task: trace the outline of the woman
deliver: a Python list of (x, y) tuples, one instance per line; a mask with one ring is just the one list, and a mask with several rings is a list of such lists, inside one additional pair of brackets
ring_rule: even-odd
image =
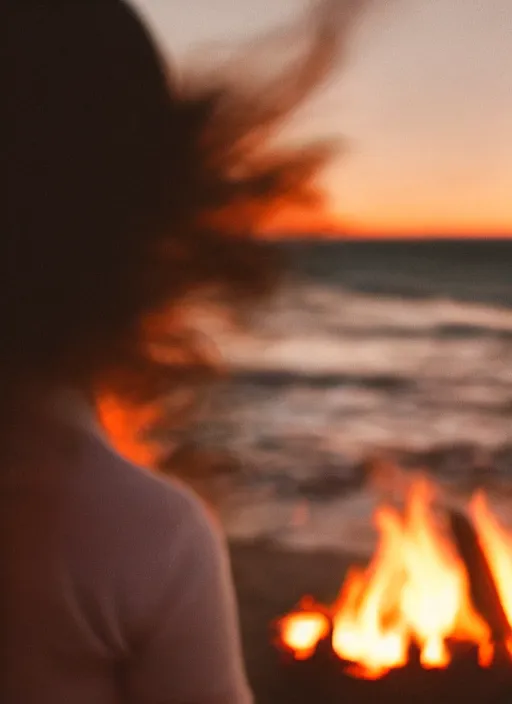
[(310, 198), (310, 180), (322, 159), (322, 150), (283, 152), (267, 149), (271, 129), (314, 86), (329, 63), (337, 36), (323, 12), (309, 52), (260, 97), (225, 87), (192, 90), (173, 79), (140, 20), (122, 0), (5, 0), (1, 6), (3, 69), (6, 75), (6, 144), (1, 157), (8, 171), (0, 276), (2, 413), (1, 458), (2, 669), (0, 697), (5, 704), (110, 704), (116, 702), (176, 704), (244, 704), (251, 700), (242, 665), (233, 594), (224, 546), (198, 501), (186, 490), (134, 465), (116, 453), (98, 419), (102, 399), (115, 398), (126, 404), (155, 402), (189, 377), (192, 383), (209, 375), (209, 359), (187, 333), (187, 300), (214, 297), (233, 308), (249, 302), (266, 290), (271, 279), (265, 252), (250, 236), (270, 209), (287, 197)]

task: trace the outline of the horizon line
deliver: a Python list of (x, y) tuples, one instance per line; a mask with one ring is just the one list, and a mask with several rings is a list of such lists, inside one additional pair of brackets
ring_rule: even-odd
[(313, 230), (309, 232), (295, 231), (264, 232), (257, 236), (271, 242), (285, 242), (289, 240), (303, 240), (325, 242), (350, 241), (455, 241), (480, 241), (484, 240), (495, 241), (512, 240), (512, 231), (500, 233), (450, 233), (434, 232), (420, 233), (382, 232), (367, 233), (337, 232), (326, 230)]

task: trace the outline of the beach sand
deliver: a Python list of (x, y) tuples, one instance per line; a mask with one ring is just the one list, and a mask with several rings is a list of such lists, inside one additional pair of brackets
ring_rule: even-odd
[[(356, 559), (347, 555), (324, 552), (317, 553), (291, 552), (272, 547), (267, 542), (231, 544), (232, 567), (239, 604), (242, 635), (248, 674), (257, 704), (299, 704), (312, 701), (307, 692), (301, 691), (300, 683), (289, 680), (287, 676), (289, 669), (272, 644), (272, 624), (276, 619), (285, 614), (305, 595), (311, 595), (327, 603), (331, 602), (337, 595), (347, 568)], [(322, 702), (322, 698), (317, 698), (318, 704)]]

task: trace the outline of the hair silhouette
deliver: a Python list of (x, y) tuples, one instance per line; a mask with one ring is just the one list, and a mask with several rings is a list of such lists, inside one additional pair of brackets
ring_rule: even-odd
[[(2, 3), (1, 15), (7, 28), (3, 49), (7, 79), (5, 116), (8, 134), (3, 158), (8, 174), (1, 257), (0, 296), (0, 362), (6, 398), (33, 384), (71, 384), (146, 399), (161, 395), (189, 370), (209, 372), (210, 358), (196, 338), (186, 332), (186, 301), (191, 295), (218, 296), (232, 310), (255, 300), (273, 284), (275, 269), (268, 250), (254, 237), (265, 218), (288, 201), (308, 202), (318, 194), (314, 178), (329, 152), (324, 145), (294, 149), (277, 148), (271, 139), (285, 118), (304, 100), (327, 73), (363, 1), (320, 2), (299, 29), (306, 41), (299, 57), (254, 90), (252, 75), (244, 75), (244, 64), (233, 81), (221, 72), (209, 79), (193, 81), (174, 75), (134, 11), (121, 0), (48, 1), (15, 0)], [(256, 59), (271, 62), (263, 41)], [(291, 39), (284, 32), (269, 40), (282, 45)]]

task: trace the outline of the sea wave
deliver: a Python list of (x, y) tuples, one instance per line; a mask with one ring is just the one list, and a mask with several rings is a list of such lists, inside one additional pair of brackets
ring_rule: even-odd
[[(204, 444), (226, 448), (239, 462), (239, 481), (225, 492), (224, 518), (230, 537), (269, 537), (293, 547), (370, 548), (374, 539), (370, 518), (374, 502), (363, 481), (368, 458), (392, 455), (401, 465), (427, 467), (457, 495), (464, 496), (481, 482), (495, 493), (494, 500), (512, 514), (512, 286), (502, 249), (475, 248), (467, 265), (461, 260), (461, 247), (421, 249), (427, 258), (424, 262), (417, 249), (404, 247), (398, 264), (383, 244), (366, 260), (363, 248), (353, 261), (337, 261), (332, 253), (351, 251), (341, 248), (306, 248), (302, 264), (254, 319), (252, 328), (243, 332), (218, 328), (214, 336), (233, 373), (200, 424), (198, 436)], [(492, 252), (488, 262), (480, 252)]]

